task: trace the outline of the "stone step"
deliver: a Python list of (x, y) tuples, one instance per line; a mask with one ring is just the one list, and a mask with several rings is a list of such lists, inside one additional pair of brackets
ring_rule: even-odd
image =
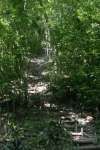
[(90, 138), (82, 137), (75, 137), (74, 135), (73, 142), (79, 144), (79, 145), (90, 144), (96, 144), (97, 142), (96, 138), (94, 137)]
[(67, 120), (61, 120), (61, 123), (64, 124), (70, 124), (68, 125), (73, 124), (75, 125), (75, 121), (73, 120), (69, 120), (65, 119)]
[(64, 129), (65, 127), (67, 131), (74, 131), (75, 126), (72, 124), (73, 125), (65, 124), (64, 125)]
[(89, 145), (85, 146), (78, 146), (73, 148), (73, 150), (100, 150), (100, 145)]

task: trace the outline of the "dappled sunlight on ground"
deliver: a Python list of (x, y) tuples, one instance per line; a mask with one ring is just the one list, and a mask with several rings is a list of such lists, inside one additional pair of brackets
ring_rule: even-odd
[(38, 82), (38, 83), (32, 86), (32, 84), (29, 84), (28, 87), (28, 93), (32, 94), (33, 92), (33, 94), (38, 93), (43, 93), (47, 91), (48, 84), (42, 82)]
[(30, 60), (31, 63), (35, 63), (39, 65), (44, 63), (45, 61), (44, 57), (40, 58), (34, 58)]
[(32, 95), (33, 94), (42, 94), (47, 91), (48, 87), (48, 83), (46, 82), (45, 81), (45, 76), (47, 75), (47, 71), (45, 71), (44, 66), (45, 68), (45, 64), (49, 61), (47, 61), (46, 56), (40, 56), (42, 57), (35, 58), (31, 58), (29, 61), (31, 62), (29, 67), (28, 70), (29, 68), (28, 75), (28, 93)]

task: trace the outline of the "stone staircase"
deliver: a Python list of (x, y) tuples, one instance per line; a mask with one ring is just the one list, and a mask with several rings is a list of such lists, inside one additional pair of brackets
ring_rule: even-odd
[(98, 143), (97, 135), (95, 129), (94, 122), (94, 118), (91, 116), (83, 117), (82, 118), (80, 114), (76, 114), (72, 112), (70, 113), (66, 113), (66, 115), (65, 116), (61, 116), (60, 119), (60, 123), (64, 125), (65, 131), (69, 132), (70, 136), (71, 135), (73, 145), (73, 150), (100, 150), (100, 145)]
[[(60, 122), (64, 127), (65, 131), (69, 132), (69, 133), (71, 136), (73, 144), (74, 145), (73, 150), (100, 150), (100, 146), (98, 143), (97, 137), (94, 125), (94, 121), (92, 117), (93, 116), (87, 116), (88, 118), (87, 120), (86, 117), (81, 117), (81, 115), (73, 112), (73, 111), (68, 110), (67, 112), (62, 111), (61, 114), (60, 118)], [(46, 98), (45, 93), (47, 90), (48, 84), (49, 84), (46, 80), (46, 76), (45, 67), (46, 67), (48, 62), (47, 57), (43, 56), (36, 58), (31, 58), (30, 61), (28, 69), (28, 89), (29, 97), (31, 97), (31, 101), (33, 98), (33, 103), (36, 96), (38, 100), (40, 96), (42, 100), (43, 97), (43, 101), (45, 99), (48, 99), (48, 95)]]
[(38, 101), (41, 97), (41, 102), (45, 97), (45, 93), (47, 92), (48, 88), (48, 84), (49, 84), (47, 80), (46, 79), (47, 72), (45, 71), (48, 69), (46, 69), (48, 61), (46, 56), (42, 55), (44, 56), (30, 58), (29, 62), (28, 71), (28, 78), (27, 76), (28, 84), (28, 93), (31, 100), (33, 99), (33, 103), (35, 99), (38, 99)]

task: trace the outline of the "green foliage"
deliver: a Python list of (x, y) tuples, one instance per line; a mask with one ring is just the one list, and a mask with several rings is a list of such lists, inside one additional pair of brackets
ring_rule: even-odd
[(28, 62), (27, 57), (31, 54), (35, 55), (35, 54), (39, 53), (39, 52), (42, 47), (41, 48), (41, 43), (43, 36), (44, 29), (43, 24), (43, 18), (41, 12), (40, 3), (39, 3), (32, 1), (19, 1), (5, 0), (1, 0), (0, 3), (0, 99), (12, 99), (15, 97), (20, 97), (20, 99), (25, 99), (25, 94), (27, 94), (27, 78), (26, 80), (27, 72), (27, 67), (26, 67)]
[[(53, 4), (52, 8), (54, 13), (52, 18), (50, 21), (52, 22), (51, 29), (51, 41), (54, 46), (53, 59), (53, 61), (51, 65), (51, 71), (50, 75), (51, 83), (51, 87), (55, 84), (57, 90), (58, 86), (58, 82), (59, 84), (59, 88), (57, 93), (59, 93), (60, 94), (62, 90), (67, 92), (67, 86), (68, 88), (69, 86), (72, 91), (76, 91), (76, 98), (79, 99), (79, 103), (91, 105), (95, 105), (94, 106), (98, 105), (100, 97), (100, 78), (99, 80), (100, 72), (100, 62), (99, 64), (100, 56), (99, 48), (100, 46), (100, 15), (99, 11), (100, 7), (99, 1), (91, 0), (93, 1), (79, 1), (75, 0), (74, 2), (69, 0), (67, 1), (62, 0), (60, 1), (53, 2)], [(65, 87), (65, 83), (66, 81), (66, 85)], [(62, 86), (63, 83), (63, 88)], [(67, 94), (66, 97), (68, 96)]]
[(62, 124), (58, 123), (58, 121), (55, 113), (52, 112), (48, 114), (47, 112), (42, 111), (38, 110), (34, 110), (32, 109), (23, 119), (23, 116), (20, 120), (19, 116), (15, 116), (19, 119), (16, 120), (14, 115), (11, 115), (7, 124), (7, 131), (4, 143), (2, 142), (1, 141), (0, 146), (1, 150), (7, 150), (5, 149), (16, 150), (14, 149), (21, 150), (61, 150), (67, 150), (65, 149), (71, 150), (72, 146), (72, 142), (71, 137), (67, 132)]
[(42, 148), (43, 150), (43, 148), (47, 150), (51, 150), (49, 149), (56, 150), (61, 150), (70, 149), (72, 145), (71, 146), (72, 142), (71, 144), (71, 138), (69, 134), (65, 132), (64, 128), (59, 124), (57, 122), (51, 121), (50, 121), (48, 125), (42, 133), (41, 132), (39, 143), (40, 149)]

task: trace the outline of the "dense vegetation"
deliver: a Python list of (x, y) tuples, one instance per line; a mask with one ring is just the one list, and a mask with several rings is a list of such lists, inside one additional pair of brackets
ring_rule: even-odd
[(0, 2), (0, 49), (1, 47), (0, 56), (0, 98), (3, 99), (9, 99), (9, 98), (14, 100), (14, 97), (27, 100), (27, 82), (26, 84), (27, 76), (26, 66), (27, 64), (27, 58), (30, 53), (36, 53), (37, 50), (40, 51), (41, 47), (42, 34), (43, 30), (42, 19), (40, 15), (40, 11), (39, 4), (36, 2), (27, 2), (27, 3), (23, 1), (16, 1), (8, 0), (10, 1), (5, 0)]
[(99, 64), (100, 58), (99, 48), (100, 46), (100, 16), (99, 12), (100, 6), (99, 1), (92, 0), (94, 1), (63, 1), (55, 2), (53, 5), (54, 17), (52, 22), (51, 35), (51, 41), (53, 42), (54, 48), (53, 64), (51, 72), (52, 72), (52, 78), (51, 80), (56, 87), (55, 89), (57, 98), (64, 95), (68, 98), (67, 99), (71, 98), (73, 101), (74, 97), (80, 104), (86, 104), (91, 105), (96, 107), (100, 103), (99, 98), (100, 100), (100, 92), (99, 94), (100, 86), (100, 62)]
[[(83, 109), (87, 108), (87, 110), (95, 111), (100, 109), (100, 47), (100, 4), (99, 0), (45, 0), (1, 0), (0, 3), (0, 105), (6, 101), (5, 106), (8, 100), (10, 102), (10, 106), (14, 109), (20, 105), (23, 106), (28, 106), (30, 98), (28, 91), (28, 82), (27, 78), (28, 74), (28, 65), (30, 62), (29, 57), (37, 57), (41, 55), (46, 48), (49, 52), (48, 74), (47, 79), (49, 83), (49, 91), (52, 92), (51, 102), (59, 105), (72, 106)], [(34, 97), (31, 101), (34, 102)], [(47, 149), (47, 147), (43, 149)]]

